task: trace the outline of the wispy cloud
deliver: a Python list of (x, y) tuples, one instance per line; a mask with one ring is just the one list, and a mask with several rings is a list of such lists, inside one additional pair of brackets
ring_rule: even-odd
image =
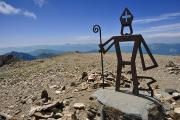
[[(138, 33), (143, 33), (143, 35), (146, 40), (146, 37), (148, 41), (155, 42), (164, 42), (168, 43), (175, 42), (179, 42), (180, 38), (180, 23), (173, 23), (175, 24), (170, 24), (157, 26), (149, 27), (148, 29), (144, 29), (140, 31), (135, 32)], [(155, 40), (157, 41), (154, 41)]]
[(162, 38), (168, 39), (167, 38), (169, 39), (172, 38), (180, 38), (180, 32), (173, 32), (175, 33), (171, 32), (161, 32), (163, 33), (158, 33), (145, 36), (148, 38), (159, 38), (157, 39)]
[(46, 0), (33, 0), (37, 6), (38, 5), (40, 7), (42, 7), (46, 2)]
[(170, 13), (164, 14), (157, 16), (147, 18), (141, 19), (137, 19), (133, 22), (136, 23), (141, 24), (145, 23), (158, 22), (159, 21), (172, 19), (180, 16), (180, 12), (175, 12), (177, 13)]
[(171, 24), (156, 26), (154, 26), (147, 29), (143, 29), (143, 30), (136, 32), (139, 33), (147, 33), (154, 32), (167, 31), (171, 31), (175, 30), (180, 29), (180, 23), (173, 23), (175, 24)]
[(24, 11), (22, 12), (24, 16), (30, 17), (36, 19), (37, 19), (37, 16), (32, 12), (30, 12), (26, 10), (27, 11)]
[(8, 4), (4, 1), (0, 1), (0, 14), (11, 15), (21, 15), (35, 19), (37, 19), (37, 17), (35, 13), (25, 10), (19, 9), (21, 8), (16, 8), (9, 4)]

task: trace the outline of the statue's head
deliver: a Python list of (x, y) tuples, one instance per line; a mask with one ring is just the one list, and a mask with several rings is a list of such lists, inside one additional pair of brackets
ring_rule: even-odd
[[(129, 10), (127, 9), (129, 8), (125, 8), (125, 9), (122, 14), (120, 18), (121, 26), (121, 35), (130, 35), (133, 33), (132, 26), (131, 25), (133, 20), (133, 16)], [(130, 33), (126, 33), (124, 34), (124, 27), (129, 27), (130, 29)]]

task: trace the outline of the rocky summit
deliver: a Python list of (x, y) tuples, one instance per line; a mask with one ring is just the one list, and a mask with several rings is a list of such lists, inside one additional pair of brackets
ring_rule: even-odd
[[(144, 103), (152, 104), (147, 100), (141, 104), (142, 98), (137, 98), (134, 103), (128, 104), (128, 101), (132, 101), (130, 94), (126, 93), (117, 93), (117, 97), (119, 101), (112, 101), (113, 105), (111, 106), (111, 101), (104, 101), (104, 98), (101, 103), (95, 98), (92, 95), (102, 88), (103, 83), (101, 71), (100, 56), (98, 53), (66, 53), (66, 54), (49, 58), (30, 61), (20, 61), (15, 63), (11, 63), (0, 67), (0, 120), (99, 120), (103, 117), (102, 112), (103, 109), (112, 114), (116, 113), (118, 120), (130, 120), (133, 118), (133, 120), (146, 119), (147, 117), (142, 114), (143, 118), (130, 116), (127, 117), (126, 114), (133, 113), (135, 109), (144, 110)], [(155, 98), (163, 109), (157, 112), (156, 107), (150, 106), (147, 108), (153, 108), (151, 114), (152, 118), (160, 114), (164, 115), (162, 119), (169, 120), (180, 120), (180, 56), (168, 56), (154, 55), (160, 67), (146, 71), (143, 71), (140, 63), (140, 56), (137, 57), (137, 72), (138, 76), (154, 77), (155, 82), (150, 85), (154, 94), (154, 100)], [(116, 75), (116, 53), (109, 53), (104, 56), (105, 62), (104, 75), (106, 88), (114, 88)], [(132, 92), (133, 85), (131, 79), (131, 74), (130, 67), (123, 68), (121, 82), (121, 88)], [(146, 84), (151, 80), (141, 78), (139, 81), (139, 88), (143, 88), (146, 89), (150, 87)], [(129, 60), (131, 58), (131, 54), (123, 54), (123, 59)], [(151, 65), (149, 58), (145, 55), (146, 64)], [(152, 95), (149, 92), (141, 91), (149, 97)], [(124, 107), (121, 100), (126, 101), (128, 105)], [(103, 92), (104, 96), (107, 97), (106, 94), (114, 96), (108, 92)], [(104, 119), (116, 120), (116, 118), (110, 117)], [(142, 109), (137, 108), (139, 103)], [(96, 98), (100, 97), (102, 96), (97, 94)], [(137, 107), (133, 109), (133, 105)], [(136, 100), (140, 100), (136, 103)], [(139, 112), (142, 113), (146, 111)], [(134, 113), (138, 113), (138, 111)]]

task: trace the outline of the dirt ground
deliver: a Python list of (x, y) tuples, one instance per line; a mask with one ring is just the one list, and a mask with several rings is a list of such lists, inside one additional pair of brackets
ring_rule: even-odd
[[(41, 91), (46, 90), (48, 91), (49, 95), (53, 101), (61, 101), (65, 99), (70, 98), (70, 106), (77, 102), (81, 102), (88, 106), (89, 102), (89, 96), (97, 89), (88, 89), (75, 92), (84, 85), (78, 86), (72, 86), (72, 82), (78, 82), (81, 77), (83, 72), (87, 72), (88, 75), (95, 72), (99, 73), (101, 72), (100, 59), (100, 54), (96, 53), (66, 53), (68, 54), (61, 55), (51, 58), (37, 60), (31, 61), (25, 61), (9, 64), (11, 65), (6, 65), (0, 68), (0, 111), (19, 118), (22, 119), (26, 117), (35, 101), (39, 99), (41, 95)], [(172, 56), (154, 55), (159, 67), (146, 71), (142, 71), (142, 67), (140, 63), (140, 57), (138, 56), (136, 61), (137, 67), (137, 72), (139, 76), (147, 76), (152, 77), (156, 80), (158, 84), (160, 89), (164, 91), (165, 89), (170, 88), (180, 91), (180, 72), (171, 72), (166, 66), (169, 61), (173, 61), (176, 65), (176, 66), (180, 68), (180, 56)], [(109, 53), (104, 56), (104, 68), (105, 72), (110, 72), (116, 75), (116, 69), (117, 59), (115, 53)], [(123, 59), (128, 60), (130, 59), (131, 54), (127, 53), (123, 53)], [(130, 66), (125, 66), (122, 73), (126, 73), (130, 70)], [(145, 56), (145, 60), (148, 66), (151, 64), (150, 60), (146, 54)], [(60, 90), (65, 86), (65, 90), (59, 94), (58, 91)], [(51, 87), (55, 85), (57, 87)]]

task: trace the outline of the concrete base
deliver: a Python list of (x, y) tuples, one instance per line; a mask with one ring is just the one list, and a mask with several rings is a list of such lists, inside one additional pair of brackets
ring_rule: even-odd
[[(160, 104), (159, 105), (158, 101), (150, 97), (144, 95), (136, 96), (135, 96), (131, 94), (126, 91), (126, 93), (121, 92), (117, 92), (113, 89), (115, 88), (107, 88), (105, 89), (101, 89), (97, 90), (93, 95), (92, 93), (92, 97), (96, 98), (97, 100), (98, 101), (105, 106), (108, 106), (108, 108), (117, 109), (115, 110), (121, 111), (119, 112), (123, 114), (122, 115), (129, 119), (138, 120), (160, 120), (162, 119), (163, 111)], [(118, 112), (113, 112), (109, 114), (117, 113)], [(110, 113), (105, 113), (108, 114)], [(116, 116), (118, 115), (113, 115)], [(106, 111), (105, 109), (104, 111)], [(107, 111), (109, 111), (108, 109)], [(124, 118), (122, 119), (124, 120)]]

